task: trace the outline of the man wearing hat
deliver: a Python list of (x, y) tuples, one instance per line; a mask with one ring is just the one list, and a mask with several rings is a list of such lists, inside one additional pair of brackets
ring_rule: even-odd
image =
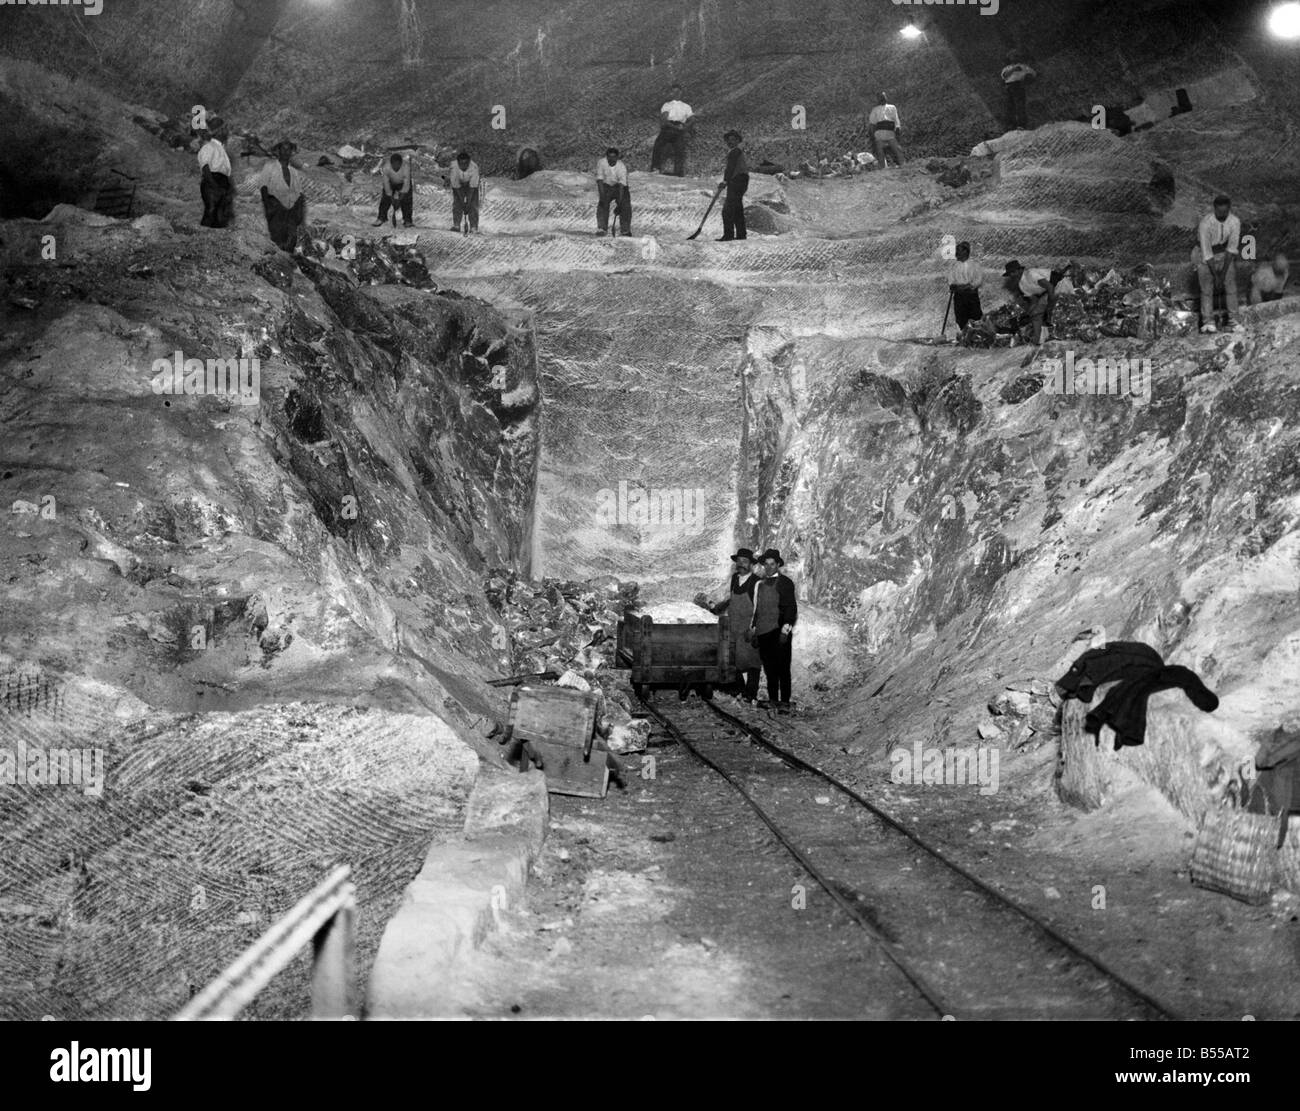
[(1205, 215), (1199, 223), (1197, 242), (1192, 252), (1192, 262), (1196, 269), (1200, 289), (1202, 333), (1217, 332), (1213, 302), (1216, 286), (1222, 283), (1225, 299), (1224, 325), (1226, 330), (1240, 330), (1232, 317), (1238, 307), (1236, 267), (1240, 249), (1241, 224), (1239, 218), (1231, 212), (1230, 198), (1221, 194), (1214, 198), (1213, 210)]
[(478, 232), (480, 172), (467, 150), (462, 149), (457, 155), (456, 163), (452, 166), (448, 178), (453, 197), (453, 231), (460, 231), (462, 220), (468, 216), (470, 232)]
[(252, 179), (252, 184), (260, 190), (270, 235), (274, 243), (284, 251), (293, 251), (298, 241), (301, 227), (305, 219), (305, 174), (289, 163), (298, 146), (290, 140), (284, 139), (277, 143), (273, 149), (274, 159), (269, 159)]
[(750, 626), (766, 677), (769, 704), (774, 702), (778, 713), (790, 713), (792, 647), (791, 638), (797, 619), (797, 601), (793, 582), (779, 570), (785, 565), (778, 549), (767, 549), (760, 558), (766, 574), (755, 586), (753, 615)]
[(224, 144), (227, 137), (225, 124), (219, 117), (212, 117), (208, 122), (210, 127), (198, 130), (199, 137), (203, 140), (197, 158), (201, 171), (200, 193), (204, 208), (201, 227), (227, 228), (233, 214), (234, 187), (231, 178), (231, 161)]
[(747, 162), (742, 147), (743, 137), (739, 131), (733, 129), (726, 132), (723, 137), (729, 150), (726, 161), (723, 181), (719, 183), (719, 190), (725, 186), (727, 191), (722, 210), (722, 217), (724, 233), (719, 241), (743, 240), (747, 238), (743, 202), (749, 179)]
[(753, 614), (753, 602), (754, 590), (762, 575), (762, 568), (755, 569), (753, 550), (741, 547), (732, 557), (736, 570), (731, 576), (729, 584), (711, 599), (702, 592), (695, 596), (695, 603), (715, 614), (727, 613), (735, 663), (744, 683), (743, 697), (751, 704), (756, 700), (760, 682), (762, 662), (757, 649), (750, 641), (749, 637)]
[(1014, 293), (1027, 304), (1031, 322), (1032, 341), (1037, 347), (1046, 339), (1046, 328), (1051, 324), (1051, 313), (1056, 301), (1055, 290), (1061, 275), (1046, 268), (1025, 268), (1015, 259), (1007, 263), (1003, 276), (1005, 288)]

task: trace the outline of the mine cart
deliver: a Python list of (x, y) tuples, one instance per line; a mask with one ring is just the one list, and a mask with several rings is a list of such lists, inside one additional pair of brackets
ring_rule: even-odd
[(714, 685), (728, 685), (736, 681), (734, 654), (728, 618), (725, 614), (715, 622), (704, 624), (655, 624), (650, 616), (629, 617), (618, 624), (618, 663), (631, 669), (630, 683), (638, 697), (642, 697), (647, 687), (671, 686), (684, 695), (693, 686), (699, 687), (702, 697), (711, 698)]
[(519, 758), (520, 772), (528, 772), (534, 764), (545, 773), (548, 792), (597, 798), (605, 797), (610, 779), (612, 759), (603, 742), (596, 736), (598, 696), (595, 692), (585, 692), (563, 687), (538, 687), (522, 686), (512, 692), (507, 728), (507, 743), (521, 747)]

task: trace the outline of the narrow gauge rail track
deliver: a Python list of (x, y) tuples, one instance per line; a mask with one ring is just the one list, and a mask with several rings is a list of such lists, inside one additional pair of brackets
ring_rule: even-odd
[[(684, 748), (733, 787), (795, 859), (868, 936), (937, 1014), (962, 1018), (1018, 1018), (1175, 1019), (1179, 1016), (1034, 914), (979, 879), (835, 777), (769, 740), (759, 729), (707, 701), (710, 715), (693, 703), (669, 717), (662, 708), (642, 698), (643, 707)], [(853, 807), (839, 823), (826, 805), (809, 805), (812, 786), (836, 790)], [(719, 721), (752, 743), (717, 738)], [(773, 756), (783, 764), (775, 773)]]

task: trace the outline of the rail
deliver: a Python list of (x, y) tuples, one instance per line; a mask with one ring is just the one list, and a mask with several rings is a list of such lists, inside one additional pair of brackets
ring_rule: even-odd
[(235, 1018), (245, 1006), (310, 943), (313, 949), (311, 1012), (313, 1018), (359, 1018), (355, 971), (355, 886), (351, 881), (351, 867), (341, 865), (283, 916), (271, 928), (172, 1018), (176, 1021)]

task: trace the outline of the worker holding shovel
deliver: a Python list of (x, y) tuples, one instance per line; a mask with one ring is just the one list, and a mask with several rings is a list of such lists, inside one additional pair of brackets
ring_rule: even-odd
[(1241, 224), (1239, 218), (1230, 212), (1231, 202), (1227, 196), (1220, 194), (1214, 198), (1213, 210), (1205, 215), (1198, 226), (1198, 241), (1192, 252), (1192, 261), (1196, 268), (1200, 290), (1202, 333), (1213, 333), (1217, 331), (1214, 308), (1214, 296), (1217, 289), (1223, 289), (1225, 301), (1224, 330), (1237, 331), (1240, 326), (1232, 319), (1238, 305), (1236, 279), (1236, 265), (1240, 249)]
[(967, 241), (956, 244), (956, 260), (949, 271), (949, 284), (952, 307), (955, 311), (955, 319), (959, 335), (964, 332), (968, 324), (983, 318), (979, 289), (984, 277), (982, 266), (970, 258), (970, 245)]

